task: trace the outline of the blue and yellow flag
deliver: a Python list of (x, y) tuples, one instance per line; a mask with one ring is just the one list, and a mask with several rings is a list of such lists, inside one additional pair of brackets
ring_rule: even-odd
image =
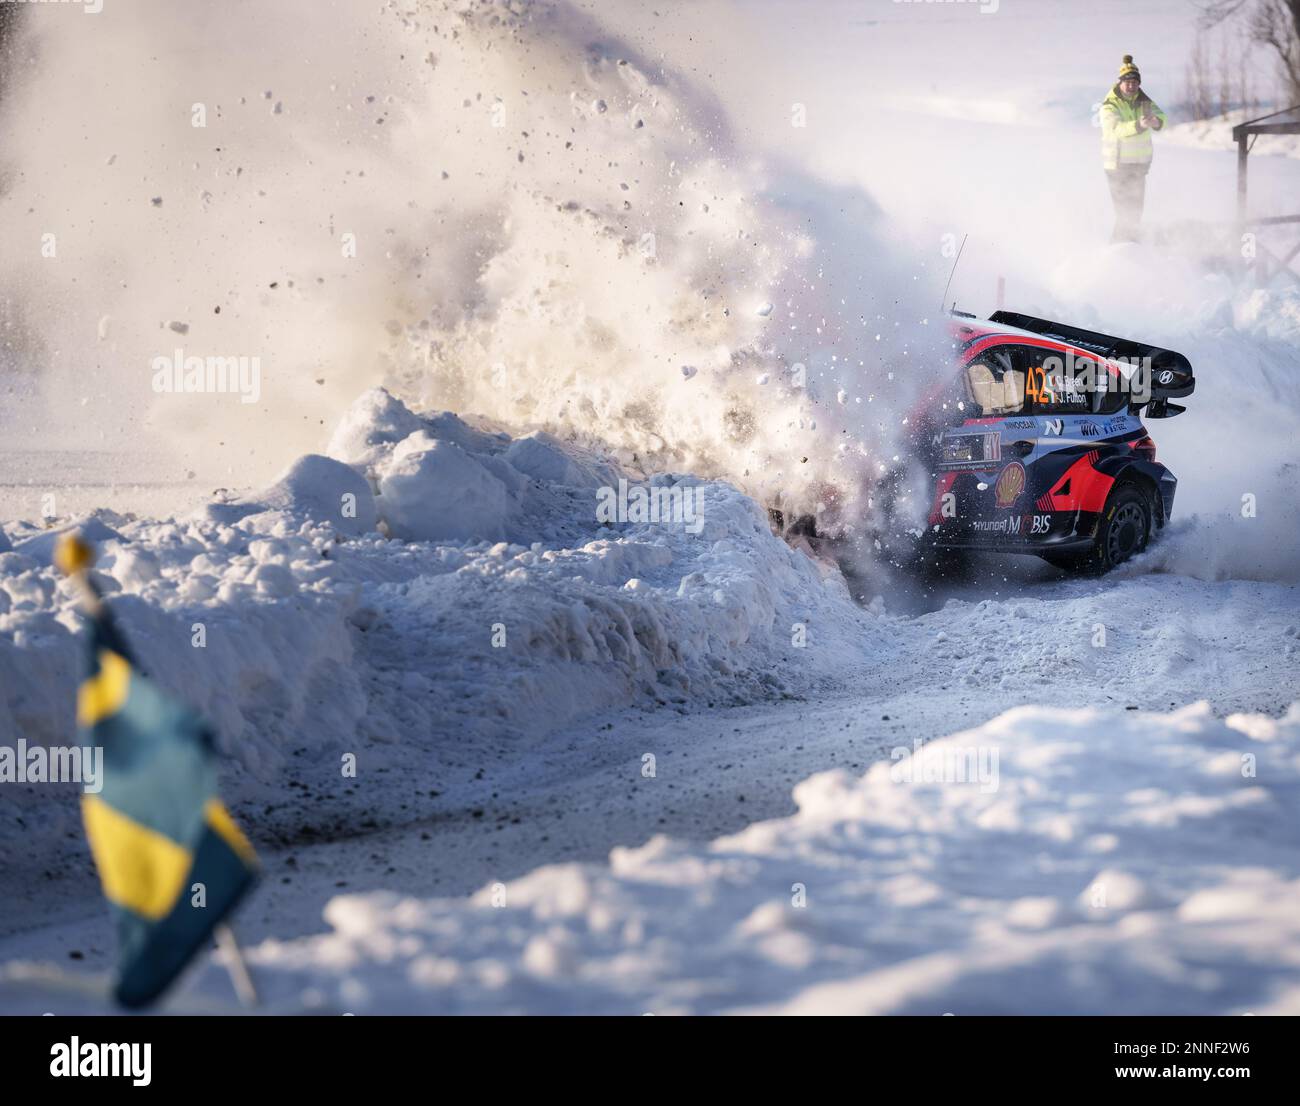
[(117, 924), (120, 949), (114, 996), (125, 1007), (139, 1007), (152, 1001), (167, 988), (254, 882), (257, 865), (255, 854), (218, 797), (213, 733), (202, 717), (165, 693), (139, 671), (107, 608), (83, 573), (80, 580), (91, 593), (90, 673), (78, 690), (77, 717), (83, 746), (103, 748), (103, 786), (99, 793), (83, 795), (83, 817), (90, 847)]

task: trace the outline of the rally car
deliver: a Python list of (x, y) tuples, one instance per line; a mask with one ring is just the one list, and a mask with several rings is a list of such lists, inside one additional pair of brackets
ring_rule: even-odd
[(986, 321), (954, 312), (951, 324), (957, 352), (957, 370), (932, 391), (909, 420), (913, 450), (932, 492), (927, 521), (920, 536), (921, 556), (942, 562), (978, 549), (1034, 554), (1070, 571), (1102, 573), (1141, 552), (1172, 514), (1177, 480), (1156, 458), (1156, 448), (1139, 415), (1166, 419), (1186, 409), (1170, 401), (1190, 395), (1195, 387), (1191, 363), (1177, 352), (1016, 313), (999, 310)]

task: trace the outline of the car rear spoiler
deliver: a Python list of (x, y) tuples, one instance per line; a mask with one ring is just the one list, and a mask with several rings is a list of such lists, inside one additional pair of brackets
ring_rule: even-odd
[(1174, 351), (1131, 340), (1009, 311), (998, 311), (989, 317), (991, 322), (1060, 340), (1108, 359), (1119, 359), (1131, 363), (1150, 364), (1150, 399), (1131, 405), (1135, 411), (1146, 405), (1150, 417), (1168, 417), (1182, 412), (1186, 408), (1169, 403), (1169, 399), (1186, 397), (1194, 392), (1195, 382), (1192, 366), (1185, 356)]

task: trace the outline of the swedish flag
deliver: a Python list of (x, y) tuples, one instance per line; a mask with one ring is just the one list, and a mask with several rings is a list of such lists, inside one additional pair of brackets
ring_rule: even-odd
[(89, 593), (90, 673), (78, 690), (77, 715), (83, 745), (103, 748), (103, 785), (100, 793), (83, 795), (83, 815), (87, 836), (103, 887), (116, 918), (120, 950), (114, 997), (125, 1007), (139, 1007), (152, 1001), (173, 981), (254, 882), (257, 864), (254, 852), (218, 797), (212, 730), (199, 715), (165, 693), (139, 671), (107, 607), (86, 575), (92, 553), (74, 538), (60, 549), (60, 564)]

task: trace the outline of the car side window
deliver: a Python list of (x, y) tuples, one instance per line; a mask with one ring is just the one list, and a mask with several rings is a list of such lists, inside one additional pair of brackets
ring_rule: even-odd
[(965, 373), (963, 369), (960, 373), (951, 374), (944, 387), (936, 390), (927, 408), (926, 414), (929, 419), (940, 425), (960, 425), (963, 420), (979, 413), (974, 409), (965, 380)]
[(1007, 351), (995, 350), (985, 354), (967, 366), (964, 377), (969, 398), (983, 417), (1020, 414), (1025, 404), (1025, 373), (1016, 366)]
[[(1093, 404), (1097, 396), (1088, 375), (1086, 362), (1072, 363), (1063, 353), (1032, 347), (1022, 347), (1017, 350), (1025, 369), (1025, 413), (1035, 415), (1093, 414)], [(1074, 368), (1073, 372), (1067, 371), (1067, 366)]]
[(1120, 373), (1112, 370), (1103, 362), (1098, 373), (1099, 387), (1094, 398), (1093, 411), (1098, 414), (1109, 415), (1118, 413), (1127, 409), (1129, 396), (1126, 382)]

